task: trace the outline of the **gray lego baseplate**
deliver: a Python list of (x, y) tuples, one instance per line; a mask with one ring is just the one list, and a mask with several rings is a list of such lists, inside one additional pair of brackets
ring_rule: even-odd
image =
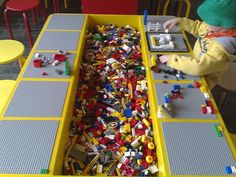
[(7, 174), (40, 174), (40, 170), (48, 170), (50, 161), (56, 135), (58, 126), (58, 121), (24, 121), (0, 121), (0, 174), (6, 173)]
[(46, 29), (50, 29), (50, 30), (54, 29), (59, 30), (81, 30), (82, 28), (85, 16), (81, 14), (53, 14), (48, 24)]
[(5, 112), (4, 117), (61, 117), (66, 96), (69, 82), (61, 82), (31, 81), (21, 81), (18, 86)]
[(62, 50), (66, 51), (70, 50), (72, 51), (76, 51), (80, 37), (80, 32), (64, 31), (45, 31), (41, 37), (38, 44), (36, 48), (36, 50)]
[[(181, 119), (185, 118), (190, 119), (215, 119), (217, 118), (215, 114), (203, 114), (201, 111), (201, 105), (206, 103), (205, 102), (205, 98), (203, 94), (200, 90), (199, 88), (187, 88), (189, 84), (176, 84), (182, 86), (181, 87), (181, 94), (182, 94), (184, 98), (183, 99), (179, 98), (175, 99), (171, 99), (172, 110), (173, 112), (174, 117), (172, 118)], [(168, 93), (170, 94), (173, 89), (173, 85), (177, 85), (175, 84), (167, 83), (168, 84), (160, 83), (155, 83), (156, 98), (158, 102), (159, 105), (164, 104), (164, 96), (167, 92)]]
[(214, 131), (213, 127), (215, 123), (180, 123), (162, 122), (163, 135), (165, 143), (169, 165), (171, 175), (178, 175), (180, 176), (185, 175), (198, 176), (202, 175), (213, 176), (228, 176), (225, 171), (225, 167), (228, 166), (235, 165), (236, 162), (230, 149), (226, 139), (223, 134), (223, 137), (218, 137)]

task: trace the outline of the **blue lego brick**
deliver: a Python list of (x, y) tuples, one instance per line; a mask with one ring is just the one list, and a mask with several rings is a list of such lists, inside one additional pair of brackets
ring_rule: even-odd
[(130, 108), (126, 108), (128, 109), (125, 109), (124, 114), (125, 117), (131, 117), (132, 115), (132, 110)]

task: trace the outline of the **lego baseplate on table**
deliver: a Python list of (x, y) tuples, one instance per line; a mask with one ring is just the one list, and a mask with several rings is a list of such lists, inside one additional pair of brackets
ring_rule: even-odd
[(80, 37), (80, 32), (68, 31), (45, 31), (42, 35), (40, 39), (36, 48), (36, 50), (62, 50), (66, 51), (70, 50), (72, 51), (76, 51)]
[[(201, 105), (205, 103), (205, 99), (204, 95), (200, 90), (199, 88), (188, 88), (188, 84), (177, 84), (181, 87), (180, 91), (183, 98), (181, 98), (171, 99), (171, 109), (173, 113), (173, 118), (180, 119), (186, 118), (191, 119), (217, 119), (216, 114), (203, 114), (201, 111)], [(164, 105), (165, 103), (165, 99), (164, 97), (167, 93), (170, 94), (176, 84), (166, 83), (168, 84), (159, 83), (155, 83), (155, 87), (156, 97), (157, 100), (159, 105)]]
[(185, 74), (174, 69), (170, 67), (165, 64), (160, 63), (158, 59), (158, 55), (149, 54), (149, 60), (152, 67), (151, 68), (152, 72), (153, 80), (174, 80), (178, 81), (185, 80), (189, 80), (193, 81), (196, 80), (200, 80), (200, 77), (196, 76), (193, 76)]
[[(66, 62), (61, 62), (54, 66), (52, 62), (56, 60), (52, 59), (54, 58), (55, 53), (43, 52), (39, 52), (41, 53), (34, 53), (32, 56), (22, 77), (25, 78), (68, 78), (71, 76), (67, 75), (66, 74), (65, 70), (66, 68)], [(73, 67), (75, 58), (75, 54), (71, 53), (68, 54), (64, 56), (66, 56), (66, 61), (68, 61), (70, 65), (71, 69)], [(46, 60), (50, 59), (51, 60), (44, 63), (43, 63), (41, 67), (35, 67), (34, 65), (34, 61), (42, 58), (43, 58)], [(40, 54), (40, 57), (36, 57), (37, 54)]]
[(169, 33), (151, 32), (146, 32), (146, 34), (148, 42), (149, 51), (152, 52), (188, 52), (189, 50), (187, 46), (184, 38), (182, 33)]
[(46, 28), (46, 29), (55, 30), (81, 30), (82, 28), (85, 16), (81, 14), (67, 15), (69, 14), (53, 14), (51, 17), (51, 19), (48, 24)]
[(182, 123), (162, 122), (163, 135), (167, 152), (169, 167), (171, 175), (178, 175), (180, 176), (185, 175), (198, 176), (202, 175), (217, 176), (225, 176), (229, 175), (225, 172), (225, 167), (236, 163), (232, 153), (225, 137), (218, 137), (214, 130), (215, 123)]
[(42, 81), (44, 82), (38, 81), (21, 81), (18, 86), (5, 112), (4, 117), (61, 117), (68, 86), (70, 84), (67, 82), (49, 82)]
[(42, 170), (47, 171), (50, 162), (52, 150), (53, 148), (58, 126), (59, 121), (24, 121), (0, 121), (0, 177), (2, 173), (11, 174), (40, 174)]

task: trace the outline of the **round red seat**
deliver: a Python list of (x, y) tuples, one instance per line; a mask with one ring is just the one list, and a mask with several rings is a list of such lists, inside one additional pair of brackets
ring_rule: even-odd
[(9, 0), (6, 4), (6, 6), (9, 10), (21, 12), (23, 11), (27, 11), (37, 7), (40, 5), (40, 1), (38, 0), (19, 0), (21, 1), (17, 0)]
[[(27, 13), (27, 11), (31, 11), (32, 12), (33, 20), (35, 24), (37, 23), (36, 21), (35, 10), (40, 8), (40, 1), (38, 0), (9, 0), (6, 4), (6, 9), (5, 7), (4, 15), (6, 23), (7, 29), (11, 39), (14, 39), (13, 35), (9, 22), (8, 17), (8, 13), (9, 11), (20, 12), (22, 13), (26, 29), (27, 36), (30, 43), (31, 48), (33, 45), (29, 20)], [(44, 7), (42, 5), (42, 12), (44, 20), (45, 21), (46, 19)]]

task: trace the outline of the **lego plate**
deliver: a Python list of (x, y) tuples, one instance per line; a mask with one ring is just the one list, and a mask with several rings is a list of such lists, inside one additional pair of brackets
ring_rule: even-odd
[(179, 33), (166, 33), (150, 32), (146, 32), (148, 43), (150, 53), (151, 52), (188, 52), (189, 50), (186, 44), (186, 42), (183, 36), (183, 34)]
[[(180, 92), (182, 96), (182, 98), (179, 97), (175, 99), (171, 99), (171, 110), (173, 114), (173, 118), (180, 119), (186, 118), (191, 119), (217, 119), (216, 114), (203, 114), (201, 111), (201, 105), (206, 103), (205, 102), (205, 98), (203, 94), (200, 90), (199, 88), (188, 88), (188, 84), (177, 84), (181, 87)], [(155, 84), (156, 98), (157, 100), (159, 105), (164, 105), (165, 103), (165, 96), (166, 94), (170, 94), (176, 84), (172, 84), (168, 83), (168, 84), (157, 83)]]
[(183, 176), (187, 175), (192, 176), (225, 176), (229, 175), (225, 172), (225, 167), (229, 165), (235, 164), (235, 160), (224, 135), (222, 137), (218, 137), (213, 128), (216, 123), (178, 123), (162, 122), (163, 137), (164, 137), (167, 154), (171, 176)]
[(4, 115), (4, 117), (61, 117), (66, 96), (67, 90), (69, 83), (67, 82), (53, 82), (47, 81), (49, 82), (37, 81), (21, 81), (16, 89), (15, 93), (10, 102)]

